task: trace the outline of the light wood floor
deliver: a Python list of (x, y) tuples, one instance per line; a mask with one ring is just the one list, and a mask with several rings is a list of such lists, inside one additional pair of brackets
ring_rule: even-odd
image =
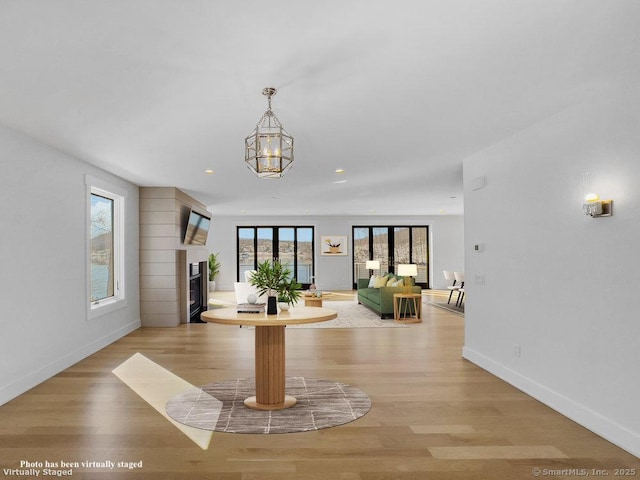
[(606, 471), (609, 478), (631, 478), (635, 475), (616, 475), (616, 469), (633, 468), (640, 477), (640, 460), (606, 441), (461, 358), (465, 323), (463, 317), (426, 305), (423, 323), (401, 328), (343, 329), (291, 329), (287, 331), (287, 374), (330, 379), (355, 385), (369, 394), (373, 407), (366, 416), (350, 424), (315, 432), (280, 435), (213, 434), (208, 450), (200, 449), (111, 372), (138, 351), (193, 385), (253, 375), (253, 331), (232, 326), (208, 324), (185, 325), (174, 329), (140, 329), (8, 403), (0, 407), (0, 469), (20, 467), (20, 462), (142, 461), (142, 469), (123, 471), (74, 469), (72, 478), (276, 480), (513, 479), (552, 478), (575, 478), (581, 469)]

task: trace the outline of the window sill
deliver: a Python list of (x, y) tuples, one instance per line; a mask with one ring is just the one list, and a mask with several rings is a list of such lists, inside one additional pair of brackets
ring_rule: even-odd
[(88, 321), (111, 313), (115, 311), (126, 307), (127, 303), (125, 297), (120, 299), (113, 299), (102, 301), (98, 305), (91, 304), (88, 313)]

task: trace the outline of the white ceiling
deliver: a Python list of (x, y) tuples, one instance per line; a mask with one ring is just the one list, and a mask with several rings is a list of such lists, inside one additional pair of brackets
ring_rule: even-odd
[[(462, 159), (604, 90), (637, 83), (640, 76), (640, 3), (636, 0), (307, 0), (0, 0), (0, 123), (143, 186), (177, 186), (207, 204), (215, 214), (369, 215), (462, 213)], [(266, 85), (278, 88), (272, 109), (295, 139), (295, 164), (281, 180), (259, 180), (244, 166), (244, 141), (268, 106), (261, 92)]]

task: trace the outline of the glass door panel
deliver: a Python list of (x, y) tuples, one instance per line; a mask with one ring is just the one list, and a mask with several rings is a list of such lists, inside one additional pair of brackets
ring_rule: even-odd
[(282, 265), (288, 268), (295, 276), (295, 261), (296, 257), (295, 246), (295, 229), (291, 227), (278, 227), (278, 252), (277, 257)]
[(353, 227), (353, 252), (354, 280), (357, 285), (357, 279), (364, 279), (369, 278), (370, 274), (369, 270), (366, 269), (366, 261), (370, 259), (370, 250), (369, 246), (370, 236), (368, 227)]
[(256, 265), (255, 264), (255, 228), (238, 228), (237, 250), (238, 252), (238, 269), (239, 281), (244, 281), (244, 274), (246, 271), (255, 269)]
[(273, 232), (274, 229), (271, 227), (266, 228), (257, 228), (257, 262), (258, 264), (262, 263), (266, 260), (272, 261), (274, 257)]
[(397, 274), (397, 269), (399, 264), (407, 264), (411, 263), (410, 248), (410, 231), (408, 227), (394, 227), (393, 243), (393, 249), (394, 253), (393, 258), (394, 265), (393, 266), (393, 272)]
[(380, 273), (385, 273), (389, 272), (390, 264), (392, 260), (389, 255), (390, 251), (389, 244), (389, 227), (373, 227), (372, 232), (372, 237), (373, 241), (372, 246), (373, 256), (372, 260), (380, 260)]
[(428, 252), (427, 231), (427, 227), (411, 227), (411, 237), (412, 241), (411, 246), (411, 262), (417, 265), (418, 274), (415, 280), (417, 284), (419, 284), (425, 288), (428, 288)]
[(297, 266), (296, 277), (298, 282), (302, 284), (304, 288), (308, 288), (308, 284), (312, 283), (313, 271), (313, 228), (299, 227), (297, 229)]

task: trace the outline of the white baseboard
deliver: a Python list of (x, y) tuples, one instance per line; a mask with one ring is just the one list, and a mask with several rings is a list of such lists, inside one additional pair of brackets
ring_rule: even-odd
[(23, 376), (18, 380), (6, 386), (0, 388), (0, 406), (15, 398), (73, 365), (139, 328), (141, 324), (140, 320), (138, 319), (94, 341), (80, 347), (29, 373)]
[(467, 347), (463, 347), (462, 356), (468, 360), (565, 416), (635, 456), (640, 458), (640, 435), (565, 396), (530, 379), (482, 354)]

